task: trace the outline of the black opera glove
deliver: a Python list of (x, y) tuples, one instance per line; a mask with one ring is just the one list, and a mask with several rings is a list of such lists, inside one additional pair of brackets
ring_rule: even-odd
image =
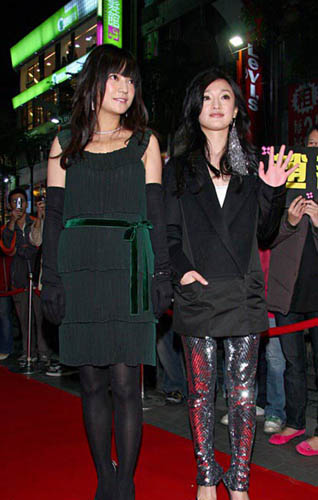
[(45, 317), (49, 322), (58, 326), (60, 325), (65, 315), (65, 292), (62, 283), (55, 285), (46, 283), (43, 287), (41, 293), (41, 300), (42, 310)]
[(159, 271), (153, 275), (151, 287), (151, 295), (153, 307), (154, 314), (156, 318), (160, 318), (167, 310), (171, 306), (171, 302), (173, 297), (173, 291), (171, 281), (171, 272), (164, 273), (166, 272)]
[(150, 236), (152, 247), (154, 254), (154, 273), (151, 288), (151, 294), (154, 314), (157, 319), (170, 307), (173, 295), (173, 290), (171, 280), (171, 272), (169, 254), (167, 242), (165, 216), (163, 197), (163, 190), (161, 184), (157, 183), (146, 184), (147, 214), (148, 220), (152, 223), (153, 227), (150, 231)]
[(58, 246), (60, 234), (63, 229), (64, 188), (58, 187), (47, 187), (46, 210), (46, 214), (44, 223), (43, 238), (43, 254), (42, 277), (42, 284), (41, 299), (43, 314), (50, 322), (56, 325), (60, 325), (65, 315), (65, 293), (61, 278), (58, 273), (57, 255), (58, 251)]

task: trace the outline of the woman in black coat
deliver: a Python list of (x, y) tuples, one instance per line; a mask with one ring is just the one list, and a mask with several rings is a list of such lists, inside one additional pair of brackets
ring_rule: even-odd
[[(284, 145), (281, 149), (275, 165), (272, 147), (267, 172), (261, 162), (257, 171), (252, 148), (246, 140), (249, 122), (245, 104), (239, 88), (234, 81), (217, 69), (210, 69), (198, 75), (189, 86), (184, 103), (182, 124), (177, 132), (175, 142), (175, 155), (165, 169), (165, 191), (169, 249), (175, 280), (174, 328), (182, 336), (186, 359), (189, 390), (188, 403), (198, 470), (197, 479), (198, 487), (197, 500), (216, 500), (216, 485), (222, 478), (229, 491), (232, 500), (248, 499), (249, 464), (255, 425), (255, 408), (254, 391), (260, 333), (268, 328), (263, 277), (258, 254), (258, 238), (265, 243), (269, 241), (277, 229), (284, 204), (285, 183), (288, 175), (286, 169), (292, 153), (284, 160)], [(217, 337), (224, 337), (227, 387), (229, 395), (229, 425), (232, 454), (231, 467), (225, 474), (215, 460), (213, 443)]]

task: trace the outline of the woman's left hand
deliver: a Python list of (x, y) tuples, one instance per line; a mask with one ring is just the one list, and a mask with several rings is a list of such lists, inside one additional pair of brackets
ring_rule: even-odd
[(264, 162), (260, 161), (259, 166), (259, 176), (263, 182), (272, 187), (277, 187), (281, 186), (285, 184), (289, 175), (295, 171), (298, 168), (299, 164), (294, 165), (293, 167), (287, 170), (287, 168), (294, 151), (290, 150), (284, 162), (283, 159), (286, 146), (282, 145), (279, 152), (278, 158), (276, 164), (274, 161), (274, 147), (271, 145), (267, 172), (265, 172)]

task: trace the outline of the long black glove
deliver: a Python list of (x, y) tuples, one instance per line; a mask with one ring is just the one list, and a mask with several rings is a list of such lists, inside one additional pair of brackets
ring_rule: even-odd
[(161, 184), (157, 183), (146, 184), (147, 214), (148, 220), (152, 223), (153, 227), (150, 231), (150, 237), (155, 259), (154, 260), (154, 273), (151, 290), (152, 299), (154, 314), (158, 318), (170, 307), (173, 295), (173, 291), (171, 281), (171, 273), (169, 255), (167, 243), (166, 228), (164, 213), (163, 192)]
[(44, 315), (52, 324), (59, 325), (65, 315), (65, 294), (62, 282), (58, 273), (57, 258), (57, 252), (59, 239), (63, 226), (64, 188), (56, 187), (47, 187), (46, 212), (43, 234), (43, 253), (42, 288), (41, 295), (42, 309)]

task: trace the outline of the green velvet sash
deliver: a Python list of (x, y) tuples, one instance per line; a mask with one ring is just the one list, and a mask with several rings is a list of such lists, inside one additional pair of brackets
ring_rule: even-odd
[[(130, 221), (121, 220), (86, 218), (74, 218), (66, 221), (65, 228), (68, 228), (84, 226), (92, 226), (101, 227), (101, 226), (117, 228), (127, 228), (124, 234), (124, 240), (130, 242), (130, 311), (131, 314), (139, 314), (138, 293), (138, 253), (140, 249), (138, 249), (137, 234), (137, 230), (147, 231), (152, 228), (152, 224), (148, 221), (128, 222)], [(142, 301), (143, 311), (149, 311), (149, 297), (148, 262), (146, 248), (148, 238), (143, 238), (142, 259), (143, 286), (142, 291)]]

